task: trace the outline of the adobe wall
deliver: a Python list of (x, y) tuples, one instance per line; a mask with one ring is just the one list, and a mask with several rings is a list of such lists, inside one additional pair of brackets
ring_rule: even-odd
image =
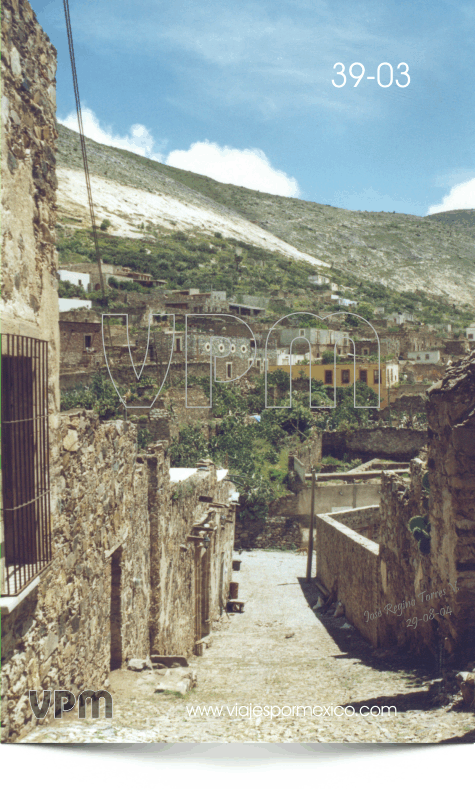
[(397, 334), (400, 344), (400, 353), (404, 358), (411, 351), (426, 351), (438, 346), (440, 340), (433, 331), (425, 327), (414, 327), (403, 327)]
[(38, 23), (30, 4), (25, 0), (6, 0), (2, 4), (2, 45), (1, 49), (2, 83), (1, 164), (2, 202), (2, 332), (48, 340), (49, 346), (49, 411), (54, 412), (59, 409), (58, 367), (59, 363), (59, 341), (58, 324), (51, 318), (58, 314), (57, 282), (56, 278), (57, 258), (55, 243), (56, 210), (55, 206), (57, 182), (55, 172), (56, 129), (55, 124), (56, 98), (55, 94), (56, 50)]

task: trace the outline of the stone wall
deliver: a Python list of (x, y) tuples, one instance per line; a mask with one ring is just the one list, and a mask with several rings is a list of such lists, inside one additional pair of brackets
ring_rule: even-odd
[(473, 637), (475, 624), (475, 493), (475, 352), (450, 369), (443, 380), (435, 384), (428, 392), (429, 455), (428, 464), (431, 489), (430, 514), (432, 528), (431, 551), (437, 560), (439, 579), (454, 583), (458, 589), (455, 598), (455, 616), (448, 623), (452, 640), (459, 642)]
[(364, 507), (360, 507), (349, 510), (339, 512), (337, 517), (339, 523), (349, 527), (359, 534), (364, 536), (375, 542), (379, 542), (380, 527), (381, 517), (379, 504)]
[(55, 94), (56, 50), (37, 22), (30, 4), (25, 0), (6, 0), (2, 4), (2, 39), (1, 56), (2, 78), (1, 171), (2, 193), (2, 332), (48, 340), (49, 378), (49, 409), (51, 413), (59, 409), (58, 367), (59, 363), (59, 341), (58, 324), (50, 319), (58, 313), (56, 269), (57, 259), (55, 240), (56, 206), (55, 143), (57, 135), (55, 124), (56, 99)]
[[(330, 513), (333, 507), (360, 508), (370, 506), (379, 505), (381, 485), (379, 480), (355, 483), (332, 483), (318, 484), (318, 476), (315, 491), (315, 513)], [(295, 506), (295, 511), (302, 523), (308, 525), (311, 503), (311, 490), (310, 486), (299, 492)]]
[[(427, 415), (429, 440), (427, 465), (417, 460), (411, 464), (411, 481), (407, 483), (397, 477), (383, 483), (381, 554), (385, 603), (408, 600), (412, 602), (402, 616), (381, 618), (382, 639), (427, 646), (435, 654), (443, 643), (449, 652), (474, 642), (475, 633), (475, 520), (475, 481), (473, 472), (475, 456), (475, 353), (448, 371), (445, 377), (428, 391)], [(426, 470), (429, 476), (428, 514), (431, 530), (430, 553), (425, 556), (420, 553), (416, 542), (407, 529), (409, 518), (424, 513), (424, 494), (420, 479)], [(449, 606), (453, 613), (449, 615), (429, 618), (430, 608), (437, 612)], [(406, 618), (418, 617), (417, 629), (407, 628)]]
[(399, 428), (384, 427), (359, 429), (352, 432), (324, 431), (322, 442), (322, 456), (330, 456), (341, 458), (346, 454), (355, 457), (360, 458), (364, 461), (374, 458), (390, 459), (402, 461), (408, 461), (415, 457), (427, 443), (427, 434), (425, 430), (418, 430), (407, 428)]
[[(50, 436), (49, 473), (51, 492), (50, 527), (52, 547), (52, 561), (15, 596), (2, 597), (2, 740), (14, 741), (39, 722), (33, 718), (27, 695), (29, 689), (66, 689), (76, 694), (86, 689), (100, 690), (110, 670), (121, 667), (131, 657), (147, 658), (151, 648), (150, 633), (154, 633), (153, 649), (191, 652), (199, 634), (219, 615), (229, 589), (234, 526), (234, 508), (203, 505), (205, 495), (219, 503), (227, 503), (230, 488), (223, 475), (206, 463), (191, 493), (181, 499), (172, 488), (166, 447), (158, 444), (148, 450), (146, 457), (137, 455), (137, 430), (130, 420), (100, 423), (97, 415), (80, 409), (59, 415), (59, 347), (55, 236), (55, 87), (56, 53), (26, 0), (5, 0), (2, 6), (2, 168), (3, 332), (47, 340), (49, 360), (48, 403)], [(209, 547), (193, 523), (204, 514), (213, 525)], [(28, 522), (28, 541), (36, 525)], [(161, 561), (151, 566), (158, 553)]]
[(297, 549), (303, 544), (301, 524), (296, 517), (284, 516), (269, 516), (264, 520), (257, 520), (247, 519), (241, 522), (238, 517), (236, 523), (235, 546), (238, 549), (264, 548)]
[(426, 399), (424, 394), (416, 394), (412, 395), (403, 395), (391, 401), (391, 405), (380, 411), (378, 416), (384, 421), (389, 420), (389, 416), (394, 417), (399, 414), (406, 413), (414, 415), (421, 413), (425, 413), (425, 405)]
[(426, 381), (433, 382), (442, 379), (445, 372), (445, 364), (425, 363), (424, 362), (416, 363), (408, 362), (404, 367), (404, 372), (407, 376), (408, 383), (421, 383)]
[(470, 347), (469, 343), (464, 337), (459, 339), (448, 339), (444, 340), (443, 351), (446, 354), (452, 356), (461, 356), (465, 355), (469, 353)]
[(342, 523), (339, 519), (345, 517), (340, 513), (334, 516), (321, 514), (316, 516), (316, 536), (315, 545), (317, 560), (317, 579), (344, 604), (347, 619), (374, 645), (378, 644), (377, 620), (368, 616), (378, 611), (380, 591), (380, 563), (379, 556), (380, 546)]
[[(101, 424), (95, 414), (81, 410), (63, 414), (54, 421), (51, 466), (53, 484), (52, 501), (55, 517), (52, 522), (53, 560), (24, 599), (9, 614), (2, 609), (2, 739), (15, 740), (36, 724), (26, 694), (28, 690), (64, 688), (76, 694), (86, 688), (101, 689), (110, 670), (124, 666), (131, 657), (146, 658), (150, 653), (190, 655), (198, 641), (209, 632), (226, 605), (231, 577), (234, 536), (234, 505), (229, 505), (230, 484), (211, 462), (179, 484), (170, 483), (170, 468), (165, 446), (159, 444), (137, 455), (136, 428), (132, 423), (119, 420)], [(196, 524), (204, 521), (211, 526), (209, 548), (204, 547)], [(196, 615), (197, 599), (201, 599), (199, 624)]]
[[(415, 459), (411, 464), (410, 480), (406, 481), (394, 474), (382, 475), (380, 547), (381, 571), (381, 615), (378, 622), (378, 631), (381, 644), (413, 645), (416, 650), (427, 644), (435, 654), (438, 648), (435, 628), (438, 621), (428, 621), (428, 613), (432, 603), (428, 604), (420, 593), (425, 591), (429, 594), (439, 589), (446, 589), (445, 603), (449, 603), (450, 589), (446, 581), (440, 585), (435, 572), (432, 550), (429, 556), (422, 555), (416, 541), (408, 529), (409, 520), (414, 516), (424, 515), (422, 480), (426, 467), (420, 459)], [(417, 617), (419, 621), (415, 630), (407, 627), (407, 619)], [(408, 606), (397, 607), (408, 602)]]
[[(2, 735), (11, 741), (35, 724), (26, 695), (28, 689), (64, 688), (76, 693), (87, 688), (100, 689), (111, 667), (111, 607), (119, 613), (121, 658), (123, 663), (132, 656), (146, 657), (148, 653), (150, 550), (148, 506), (148, 480), (145, 468), (136, 463), (137, 448), (135, 428), (129, 423), (121, 421), (99, 424), (97, 416), (90, 412), (80, 411), (62, 415), (54, 421), (51, 460), (52, 500), (54, 517), (52, 521), (53, 561), (39, 577), (37, 587), (9, 614), (2, 614)], [(119, 599), (111, 602), (111, 565), (115, 551), (120, 575)]]
[[(224, 480), (219, 482), (215, 466), (211, 462), (181, 482), (170, 483), (162, 465), (157, 465), (156, 455), (146, 456), (151, 478), (149, 501), (151, 524), (151, 584), (152, 592), (150, 640), (152, 653), (189, 655), (194, 651), (196, 643), (211, 630), (212, 622), (218, 619), (227, 601), (232, 569), (232, 554), (234, 543), (234, 506), (229, 505), (229, 483)], [(193, 525), (210, 524), (213, 529), (207, 531), (211, 541), (207, 550), (198, 539), (201, 530)], [(206, 617), (196, 617), (195, 606), (199, 597), (203, 599), (201, 610)], [(200, 501), (200, 497), (212, 499), (212, 503)], [(224, 507), (213, 507), (217, 502)]]
[[(87, 322), (59, 321), (60, 335), (61, 368), (63, 373), (65, 368), (96, 367), (104, 364), (103, 354), (102, 327), (101, 323)], [(89, 346), (86, 346), (86, 337), (89, 337)]]
[[(373, 619), (359, 630), (368, 635), (374, 645), (399, 645), (417, 652), (429, 651), (439, 660), (442, 651), (445, 655), (461, 650), (471, 650), (475, 641), (475, 479), (473, 473), (475, 458), (475, 353), (448, 371), (444, 379), (433, 386), (428, 393), (428, 454), (411, 461), (409, 481), (392, 472), (382, 472), (379, 550), (369, 589), (360, 574), (361, 557), (348, 549), (342, 538), (343, 522), (351, 524), (346, 513), (335, 515), (333, 520), (319, 515), (316, 520), (322, 533), (317, 539), (318, 578), (328, 587), (336, 579), (339, 595), (347, 608), (352, 622), (357, 625), (354, 602), (361, 597)], [(430, 545), (426, 554), (407, 528), (411, 517), (426, 515), (430, 525)], [(429, 494), (421, 482), (428, 471)]]
[(315, 431), (310, 438), (297, 447), (294, 451), (289, 453), (288, 466), (289, 472), (295, 471), (300, 478), (306, 473), (310, 472), (312, 467), (319, 463), (322, 457), (322, 433), (319, 431)]

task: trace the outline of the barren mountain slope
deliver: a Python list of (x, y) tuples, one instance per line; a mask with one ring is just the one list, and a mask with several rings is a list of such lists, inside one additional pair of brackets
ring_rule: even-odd
[[(139, 236), (141, 222), (169, 228), (216, 232), (281, 252), (291, 258), (305, 260), (321, 266), (328, 264), (354, 277), (356, 283), (364, 279), (380, 282), (398, 290), (422, 290), (429, 294), (446, 295), (459, 304), (475, 304), (475, 226), (470, 212), (457, 212), (457, 217), (451, 217), (452, 212), (424, 218), (400, 214), (349, 211), (306, 201), (276, 196), (217, 182), (212, 179), (170, 167), (123, 150), (112, 148), (87, 140), (90, 171), (94, 176), (92, 189), (100, 220), (108, 217), (117, 233)], [(82, 171), (82, 162), (78, 135), (59, 124), (58, 156), (59, 204), (64, 211), (85, 214), (86, 208)]]

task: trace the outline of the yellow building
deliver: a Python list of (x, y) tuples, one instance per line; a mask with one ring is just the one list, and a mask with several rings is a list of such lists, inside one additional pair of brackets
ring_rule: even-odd
[[(398, 364), (381, 363), (381, 382), (379, 390), (379, 379), (380, 375), (378, 363), (364, 363), (349, 361), (347, 362), (339, 362), (336, 366), (332, 364), (311, 364), (311, 378), (322, 382), (328, 386), (350, 386), (354, 384), (356, 370), (356, 381), (360, 381), (368, 385), (378, 396), (380, 391), (381, 398), (380, 407), (384, 409), (388, 402), (388, 388), (398, 383)], [(298, 379), (302, 370), (308, 378), (309, 372), (309, 363), (292, 364), (292, 379)], [(269, 373), (278, 370), (290, 373), (290, 365), (269, 365), (268, 369)]]

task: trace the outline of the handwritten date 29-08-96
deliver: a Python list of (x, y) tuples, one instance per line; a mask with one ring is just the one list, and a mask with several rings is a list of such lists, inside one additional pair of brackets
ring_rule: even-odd
[(438, 615), (443, 616), (452, 614), (452, 610), (449, 605), (446, 607), (441, 607), (440, 611), (436, 613), (433, 608), (430, 609), (428, 614), (424, 614), (422, 618), (414, 617), (406, 620), (407, 627), (411, 627), (416, 628), (419, 622), (427, 622), (434, 619), (435, 616)]

